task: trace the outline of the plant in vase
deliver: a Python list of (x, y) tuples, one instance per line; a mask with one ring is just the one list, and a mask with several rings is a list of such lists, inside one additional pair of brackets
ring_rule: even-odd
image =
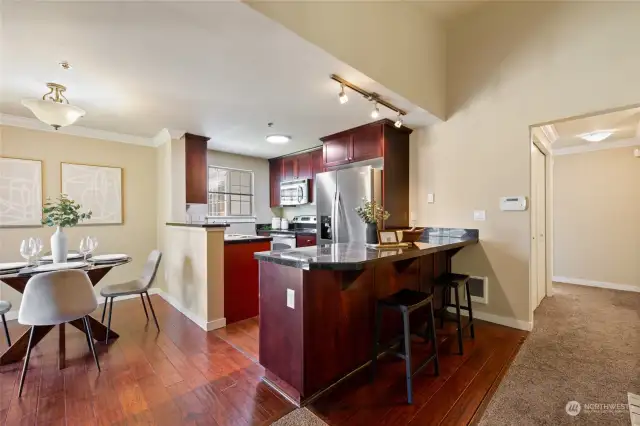
[(382, 206), (378, 204), (375, 200), (370, 201), (366, 199), (363, 199), (364, 203), (363, 206), (356, 207), (357, 214), (366, 225), (366, 243), (371, 244), (377, 244), (378, 242), (377, 224), (389, 218), (391, 214), (384, 210)]
[(80, 213), (81, 205), (72, 200), (65, 194), (61, 194), (56, 200), (52, 200), (48, 197), (43, 209), (44, 216), (41, 224), (57, 228), (55, 233), (51, 236), (51, 250), (54, 263), (61, 263), (66, 262), (68, 251), (67, 238), (63, 231), (63, 228), (76, 226), (81, 221), (91, 218), (92, 212)]

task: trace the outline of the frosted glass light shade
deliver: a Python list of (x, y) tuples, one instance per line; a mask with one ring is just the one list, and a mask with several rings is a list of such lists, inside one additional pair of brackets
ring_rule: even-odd
[(50, 100), (30, 99), (26, 99), (21, 102), (24, 106), (31, 110), (36, 117), (43, 122), (50, 125), (56, 129), (70, 125), (76, 122), (80, 117), (84, 116), (86, 112), (80, 108), (69, 104), (56, 102)]

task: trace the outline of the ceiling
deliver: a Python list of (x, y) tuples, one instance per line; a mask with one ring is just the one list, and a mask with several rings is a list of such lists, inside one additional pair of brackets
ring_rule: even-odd
[[(640, 107), (636, 107), (618, 111), (575, 119), (562, 121), (546, 126), (542, 126), (551, 142), (553, 150), (591, 146), (597, 145), (603, 147), (618, 144), (623, 141), (630, 141), (636, 139), (640, 142)], [(612, 135), (600, 142), (590, 142), (583, 139), (579, 136), (590, 132), (611, 131)]]
[[(341, 106), (338, 101), (339, 85), (328, 78), (333, 72), (370, 91), (377, 91), (387, 100), (408, 111), (405, 123), (412, 128), (433, 124), (437, 119), (261, 14), (239, 2), (35, 2), (25, 1), (3, 2), (2, 53), (0, 92), (0, 113), (31, 118), (31, 112), (20, 104), (21, 99), (41, 96), (46, 90), (45, 83), (51, 81), (66, 84), (69, 101), (88, 112), (78, 126), (150, 138), (164, 128), (177, 132), (184, 131), (209, 137), (211, 149), (269, 158), (319, 145), (319, 137), (370, 122), (371, 105), (360, 96), (348, 91), (350, 102)], [(288, 145), (274, 145), (264, 141), (268, 133), (281, 133), (294, 137)], [(74, 68), (65, 72), (57, 64), (63, 60), (69, 61)], [(396, 115), (381, 106), (381, 116), (392, 118)]]

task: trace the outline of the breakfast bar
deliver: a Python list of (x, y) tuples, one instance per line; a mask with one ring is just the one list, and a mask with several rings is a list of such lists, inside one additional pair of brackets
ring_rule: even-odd
[[(434, 280), (441, 275), (451, 271), (451, 259), (460, 249), (478, 242), (477, 230), (448, 230), (428, 228), (418, 242), (409, 247), (395, 248), (370, 248), (362, 243), (340, 243), (278, 251), (259, 252), (254, 255), (260, 265), (260, 309), (259, 362), (265, 369), (264, 381), (298, 405), (304, 405), (332, 386), (369, 362), (373, 343), (375, 302), (404, 288), (432, 293)], [(395, 335), (403, 329), (400, 318), (385, 315), (381, 331), (383, 338)], [(434, 298), (436, 308), (442, 305), (444, 294), (436, 291)]]

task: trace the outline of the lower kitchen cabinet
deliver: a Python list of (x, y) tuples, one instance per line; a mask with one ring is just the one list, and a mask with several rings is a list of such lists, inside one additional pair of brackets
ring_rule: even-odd
[(258, 261), (254, 259), (254, 252), (266, 251), (270, 250), (271, 241), (225, 244), (224, 249), (224, 315), (228, 324), (257, 316), (259, 312), (259, 268)]
[(316, 236), (314, 235), (296, 235), (296, 246), (299, 247), (316, 246)]

